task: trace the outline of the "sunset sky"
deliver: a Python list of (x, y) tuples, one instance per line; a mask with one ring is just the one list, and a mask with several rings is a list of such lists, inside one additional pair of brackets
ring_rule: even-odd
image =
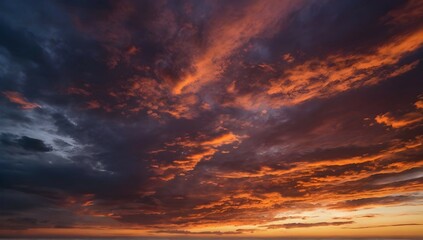
[(260, 0), (176, 0), (124, 1), (90, 0), (0, 0), (0, 237), (107, 237), (116, 236), (206, 238), (276, 237), (423, 237), (423, 1), (387, 0)]

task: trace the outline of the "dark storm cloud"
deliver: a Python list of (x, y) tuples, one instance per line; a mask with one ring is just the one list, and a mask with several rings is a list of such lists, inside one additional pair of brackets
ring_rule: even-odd
[(43, 62), (44, 57), (42, 48), (31, 40), (30, 35), (26, 35), (13, 29), (9, 26), (2, 22), (0, 25), (0, 34), (7, 37), (2, 38), (1, 43), (4, 48), (14, 57), (20, 60), (25, 60), (25, 59), (36, 62)]
[(211, 235), (244, 234), (254, 230), (242, 229), (231, 231), (190, 231), (193, 226), (245, 225), (260, 224), (270, 229), (289, 229), (315, 227), (334, 227), (354, 223), (361, 220), (333, 222), (326, 221), (271, 224), (279, 213), (293, 209), (310, 210), (317, 208), (356, 210), (360, 208), (419, 203), (422, 183), (422, 82), (422, 5), (416, 1), (281, 1), (65, 1), (24, 1), (0, 1), (0, 177), (3, 229), (60, 228), (87, 226), (105, 227), (126, 226), (149, 229), (155, 234), (202, 234)]
[(51, 146), (46, 145), (42, 140), (31, 138), (26, 136), (20, 137), (22, 138), (17, 139), (16, 143), (20, 145), (23, 149), (30, 151), (36, 151), (45, 152), (52, 151), (52, 150)]
[(48, 145), (45, 144), (42, 140), (28, 137), (26, 136), (19, 137), (15, 135), (7, 134), (2, 133), (0, 136), (0, 142), (5, 146), (14, 146), (22, 148), (25, 150), (29, 151), (42, 152), (47, 152), (52, 151), (52, 147)]

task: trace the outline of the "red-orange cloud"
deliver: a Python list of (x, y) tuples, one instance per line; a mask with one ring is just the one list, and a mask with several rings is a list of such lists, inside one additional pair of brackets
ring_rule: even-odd
[(18, 104), (23, 109), (31, 109), (40, 107), (38, 104), (30, 102), (23, 96), (20, 93), (11, 91), (5, 91), (7, 92), (3, 92), (4, 96), (11, 102)]

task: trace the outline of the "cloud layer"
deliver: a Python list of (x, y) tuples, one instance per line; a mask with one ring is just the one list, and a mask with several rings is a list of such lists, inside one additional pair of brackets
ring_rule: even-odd
[(384, 227), (384, 234), (421, 236), (423, 193), (423, 62), (423, 5), (421, 1), (256, 1), (46, 1), (1, 1), (0, 8), (0, 229), (0, 236), (307, 236), (313, 234), (320, 236), (377, 236)]

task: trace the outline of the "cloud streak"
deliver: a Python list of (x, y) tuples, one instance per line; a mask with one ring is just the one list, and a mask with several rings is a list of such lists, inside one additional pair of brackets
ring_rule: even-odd
[(37, 104), (29, 102), (26, 98), (21, 95), (20, 93), (11, 91), (5, 91), (7, 92), (3, 92), (3, 95), (11, 102), (20, 105), (21, 108), (24, 109), (31, 109), (41, 107)]

